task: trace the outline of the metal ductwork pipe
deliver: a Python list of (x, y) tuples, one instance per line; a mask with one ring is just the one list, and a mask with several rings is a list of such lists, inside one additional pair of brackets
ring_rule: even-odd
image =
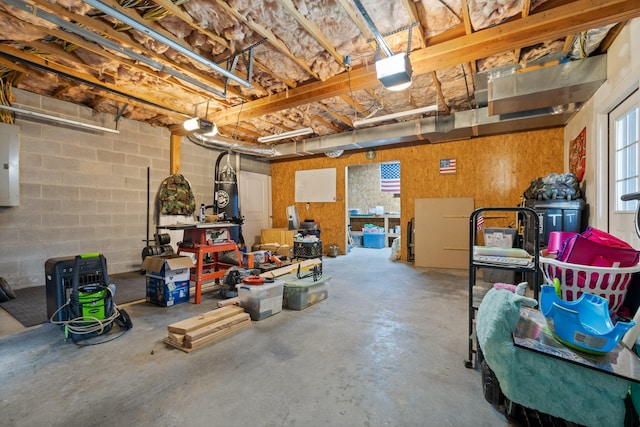
[(587, 101), (607, 78), (607, 66), (606, 55), (599, 55), (575, 61), (562, 62), (558, 65), (550, 66), (530, 71), (516, 72), (490, 79), (488, 83), (488, 105), (490, 114), (508, 114)]
[(508, 115), (489, 115), (488, 107), (459, 112), (445, 117), (429, 117), (362, 129), (278, 145), (274, 147), (273, 158), (294, 158), (309, 155), (316, 155), (335, 150), (347, 150), (364, 149), (420, 141), (427, 143), (438, 143), (506, 133), (546, 128), (557, 126), (563, 126), (575, 111), (570, 109), (557, 114), (550, 108)]
[(281, 144), (268, 148), (254, 143), (244, 142), (218, 136), (209, 139), (194, 133), (200, 142), (212, 146), (255, 155), (273, 158), (294, 158), (325, 153), (337, 150), (356, 150), (414, 142), (437, 143), (484, 136), (563, 126), (584, 101), (588, 100), (606, 79), (606, 56), (601, 55), (577, 61), (573, 61), (522, 73), (510, 72), (491, 80), (485, 105), (472, 110), (462, 111), (446, 116), (427, 117), (379, 126), (365, 127), (340, 133)]
[(189, 139), (196, 144), (224, 150), (228, 150), (239, 153), (263, 157), (271, 157), (275, 155), (275, 151), (272, 147), (266, 148), (262, 145), (239, 141), (232, 138), (223, 136), (219, 134), (213, 137), (206, 137), (199, 133), (195, 132), (186, 136)]

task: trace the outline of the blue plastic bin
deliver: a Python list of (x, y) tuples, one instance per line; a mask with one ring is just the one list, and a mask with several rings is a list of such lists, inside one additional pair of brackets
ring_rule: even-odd
[(385, 247), (384, 241), (385, 237), (385, 233), (363, 233), (363, 244), (365, 248), (370, 248), (379, 249)]

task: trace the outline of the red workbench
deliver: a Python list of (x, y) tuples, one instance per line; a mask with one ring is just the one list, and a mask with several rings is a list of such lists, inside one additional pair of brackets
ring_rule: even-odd
[[(183, 230), (183, 239), (178, 246), (177, 254), (186, 253), (192, 253), (196, 255), (195, 266), (191, 268), (190, 280), (195, 282), (195, 294), (194, 303), (199, 304), (201, 300), (202, 283), (214, 280), (219, 284), (219, 279), (223, 277), (228, 269), (234, 265), (219, 261), (219, 253), (229, 251), (235, 251), (238, 262), (238, 266), (242, 267), (242, 258), (239, 250), (235, 242), (228, 239), (230, 228), (239, 226), (238, 224), (228, 223), (199, 223), (197, 224), (179, 224), (159, 226), (158, 228), (174, 230)], [(220, 242), (207, 238), (207, 232), (216, 231), (226, 231), (227, 235), (226, 239)], [(212, 259), (208, 260), (205, 258), (210, 253)]]

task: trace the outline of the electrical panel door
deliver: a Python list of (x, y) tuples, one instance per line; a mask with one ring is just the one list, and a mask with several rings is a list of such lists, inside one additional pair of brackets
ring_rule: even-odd
[(0, 206), (19, 206), (19, 127), (15, 125), (5, 124), (0, 124)]

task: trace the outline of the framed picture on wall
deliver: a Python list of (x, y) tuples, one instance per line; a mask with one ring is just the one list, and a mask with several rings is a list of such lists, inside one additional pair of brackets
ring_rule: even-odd
[(569, 171), (575, 174), (579, 182), (582, 181), (585, 172), (586, 148), (586, 126), (576, 138), (570, 141), (569, 148)]

